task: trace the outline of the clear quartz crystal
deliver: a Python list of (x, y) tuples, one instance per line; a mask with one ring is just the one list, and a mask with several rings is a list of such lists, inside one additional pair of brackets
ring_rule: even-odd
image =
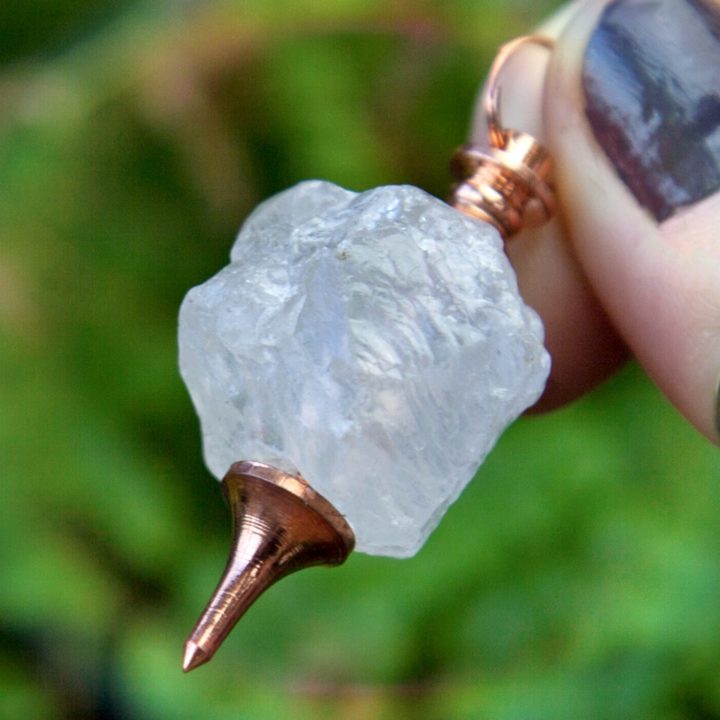
[(202, 424), (205, 459), (212, 473), (220, 479), (233, 462), (243, 459), (265, 462), (302, 475), (344, 515), (354, 529), (359, 551), (401, 557), (414, 555), (471, 478), (505, 427), (540, 396), (549, 371), (541, 321), (522, 301), (499, 235), (491, 226), (470, 219), (425, 192), (410, 186), (388, 186), (357, 194), (325, 182), (309, 180), (266, 201), (247, 219), (231, 252), (231, 264), (186, 296), (180, 312), (180, 366)]

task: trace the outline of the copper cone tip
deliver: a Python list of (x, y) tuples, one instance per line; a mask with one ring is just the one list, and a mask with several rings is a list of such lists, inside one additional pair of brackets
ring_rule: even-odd
[(191, 640), (188, 640), (185, 645), (185, 650), (182, 668), (184, 672), (188, 672), (193, 669), (203, 664), (209, 660), (210, 656), (203, 651), (196, 643)]
[(221, 483), (232, 513), (233, 537), (231, 551), (221, 579), (202, 615), (185, 644), (183, 670), (187, 672), (210, 660), (239, 619), (262, 593), (279, 579), (300, 569), (317, 565), (340, 565), (354, 548), (354, 534), (342, 515), (324, 498), (312, 489), (303, 478), (261, 463), (245, 461), (233, 464)]

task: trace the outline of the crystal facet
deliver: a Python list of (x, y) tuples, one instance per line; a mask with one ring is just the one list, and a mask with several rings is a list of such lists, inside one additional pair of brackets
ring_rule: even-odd
[(383, 187), (357, 194), (324, 182), (309, 180), (270, 199), (256, 209), (243, 226), (231, 254), (231, 264), (185, 297), (180, 316), (180, 368), (202, 422), (205, 459), (212, 473), (221, 479), (233, 462), (244, 459), (268, 463), (303, 476), (348, 519), (361, 552), (402, 557), (415, 554), (474, 473), (505, 427), (540, 396), (550, 368), (539, 318), (522, 301), (499, 235), (491, 226), (469, 219), (421, 190), (407, 186)]

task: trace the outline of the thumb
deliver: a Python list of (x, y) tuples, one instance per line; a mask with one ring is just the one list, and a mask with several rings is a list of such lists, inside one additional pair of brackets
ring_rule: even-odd
[(546, 75), (543, 112), (545, 140), (555, 158), (557, 188), (570, 243), (581, 269), (615, 329), (664, 393), (703, 434), (717, 442), (719, 433), (718, 380), (720, 376), (720, 92), (720, 3), (712, 0), (589, 0), (576, 4), (557, 41)]

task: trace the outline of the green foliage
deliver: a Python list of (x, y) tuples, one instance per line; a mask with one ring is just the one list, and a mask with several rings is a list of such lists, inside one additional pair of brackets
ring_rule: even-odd
[(220, 573), (226, 549), (227, 521), (218, 490), (201, 463), (197, 422), (176, 371), (175, 316), (184, 291), (221, 267), (238, 224), (259, 199), (305, 177), (324, 177), (357, 189), (385, 182), (411, 182), (442, 194), (447, 156), (465, 133), (476, 88), (497, 43), (525, 30), (555, 3), (447, 2), (224, 2), (146, 7), (33, 0), (1, 27), (0, 128), (0, 718), (10, 719), (361, 718), (491, 720), (720, 718), (720, 562), (718, 456), (677, 417), (635, 368), (580, 403), (552, 416), (524, 420), (513, 427), (417, 559), (400, 562), (357, 555), (339, 570), (314, 570), (286, 579), (249, 612), (212, 664), (183, 677), (179, 669), (182, 643)]

